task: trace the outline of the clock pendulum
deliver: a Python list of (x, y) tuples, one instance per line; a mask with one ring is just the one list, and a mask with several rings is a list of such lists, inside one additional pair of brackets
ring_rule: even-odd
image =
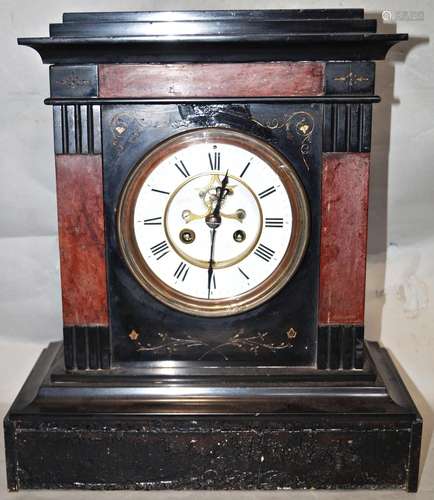
[(365, 19), (363, 9), (65, 13), (61, 24), (51, 24), (49, 38), (19, 38), (19, 44), (34, 48), (50, 67), (50, 97), (45, 101), (53, 111), (63, 315), (63, 340), (47, 346), (5, 418), (8, 488), (158, 489), (397, 488), (417, 489), (422, 420), (384, 347), (364, 340), (364, 304), (372, 106), (381, 99), (374, 92), (375, 60), (382, 60), (391, 46), (408, 38), (405, 34), (377, 34), (375, 20)]

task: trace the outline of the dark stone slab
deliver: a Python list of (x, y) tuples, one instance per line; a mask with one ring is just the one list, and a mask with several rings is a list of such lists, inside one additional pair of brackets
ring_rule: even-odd
[(325, 92), (327, 95), (340, 94), (371, 94), (374, 92), (375, 76), (375, 62), (329, 62), (326, 64), (325, 79)]
[[(316, 350), (318, 295), (321, 167), (321, 114), (319, 105), (217, 104), (171, 105), (103, 106), (102, 114), (105, 201), (110, 319), (114, 360), (121, 362), (150, 361), (198, 361), (215, 362), (219, 367), (232, 364), (255, 365), (284, 365), (311, 366), (315, 364)], [(229, 127), (261, 139), (273, 146), (289, 160), (303, 184), (310, 206), (311, 224), (309, 244), (300, 269), (281, 291), (263, 305), (241, 314), (217, 318), (198, 317), (179, 312), (159, 302), (138, 284), (126, 265), (121, 253), (116, 228), (116, 212), (122, 187), (136, 165), (153, 147), (176, 134), (200, 127)], [(267, 347), (256, 350), (244, 349), (242, 341), (245, 336), (260, 340), (261, 332), (267, 332)], [(144, 350), (129, 335), (133, 330), (141, 336), (145, 334), (147, 343), (156, 348)], [(311, 124), (304, 136), (296, 132), (297, 123), (302, 119)], [(287, 333), (292, 328), (297, 332), (295, 340), (289, 344)], [(188, 339), (198, 339), (193, 348), (188, 346)], [(161, 342), (160, 331), (165, 333), (167, 342)], [(218, 346), (224, 343), (225, 360)], [(283, 342), (287, 344), (286, 348), (274, 349)], [(242, 336), (237, 343), (232, 340), (238, 335)]]
[[(365, 385), (364, 397), (360, 397), (360, 386), (347, 382), (342, 386), (324, 373), (321, 381), (307, 383), (302, 377), (285, 385), (288, 396), (271, 394), (281, 385), (271, 382), (269, 397), (264, 400), (259, 385), (250, 382), (251, 395), (247, 397), (234, 393), (232, 398), (208, 392), (199, 409), (194, 399), (177, 398), (161, 385), (161, 381), (144, 378), (141, 382), (160, 387), (159, 398), (142, 398), (127, 383), (113, 384), (112, 397), (99, 399), (94, 397), (106, 385), (103, 374), (100, 382), (90, 381), (71, 382), (78, 394), (72, 399), (64, 383), (49, 382), (53, 361), (61, 355), (60, 344), (53, 344), (44, 351), (5, 420), (5, 433), (9, 489), (69, 488), (74, 489), (266, 489), (289, 488), (405, 488), (416, 491), (421, 431), (421, 419), (385, 350), (372, 343), (367, 348), (376, 380)], [(298, 387), (305, 387), (295, 399), (289, 394)], [(49, 389), (55, 396), (47, 399), (43, 393)], [(190, 383), (177, 380), (181, 389)], [(197, 380), (190, 388), (198, 387), (202, 383)]]
[(32, 48), (38, 52), (44, 63), (51, 64), (149, 63), (195, 62), (231, 62), (276, 61), (358, 60), (383, 60), (391, 47), (397, 43), (408, 39), (407, 34), (346, 33), (330, 34), (332, 33), (314, 34), (297, 33), (268, 36), (264, 34), (258, 44), (258, 35), (236, 35), (212, 36), (202, 35), (196, 38), (187, 36), (173, 38), (165, 35), (157, 35), (142, 37), (126, 37), (115, 39), (111, 37), (89, 38), (91, 37), (19, 38), (18, 43)]
[(126, 63), (219, 62), (284, 61), (317, 61), (321, 60), (356, 61), (383, 59), (388, 51), (394, 44), (407, 39), (406, 34), (378, 34), (376, 20), (365, 18), (361, 9), (325, 10), (311, 10), (249, 11), (212, 11), (158, 12), (88, 13), (64, 14), (63, 23), (50, 25), (50, 38), (20, 38), (17, 43), (29, 46), (38, 51), (44, 63), (73, 64)]
[(76, 66), (50, 66), (50, 93), (51, 97), (90, 97), (98, 95), (98, 67), (95, 65), (80, 65)]
[(317, 33), (334, 32), (357, 33), (371, 33), (376, 31), (376, 20), (368, 19), (330, 19), (325, 22), (321, 20), (269, 20), (265, 18), (257, 20), (253, 19), (249, 20), (247, 25), (245, 21), (234, 18), (211, 21), (204, 20), (170, 21), (115, 22), (84, 22), (78, 23), (74, 22), (50, 24), (50, 37), (99, 37), (114, 36), (119, 37), (162, 36), (166, 35), (189, 36), (195, 36), (206, 35), (210, 36), (239, 35), (247, 32), (270, 35), (280, 35), (286, 33)]
[(342, 9), (303, 9), (285, 10), (281, 9), (253, 10), (218, 10), (170, 11), (106, 12), (82, 12), (64, 13), (62, 17), (63, 22), (124, 22), (179, 21), (185, 21), (200, 20), (204, 21), (231, 20), (254, 20), (260, 19), (273, 20), (310, 19), (363, 19), (364, 15), (364, 9)]

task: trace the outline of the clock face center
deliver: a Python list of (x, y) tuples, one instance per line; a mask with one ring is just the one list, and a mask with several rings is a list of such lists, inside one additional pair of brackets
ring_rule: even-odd
[(205, 221), (209, 228), (210, 227), (212, 229), (217, 229), (221, 224), (222, 219), (220, 215), (209, 214), (205, 217)]
[(135, 169), (124, 187), (118, 212), (118, 228), (123, 256), (134, 275), (143, 287), (161, 301), (182, 311), (200, 315), (219, 316), (231, 314), (257, 306), (279, 291), (294, 273), (302, 257), (307, 244), (309, 219), (307, 202), (301, 183), (287, 160), (265, 143), (240, 132), (217, 128), (195, 130), (175, 137), (153, 150)]
[[(240, 263), (253, 250), (261, 236), (263, 223), (263, 215), (259, 200), (248, 184), (238, 177), (228, 173), (228, 181), (224, 193), (221, 188), (225, 174), (221, 172), (217, 173), (206, 171), (190, 177), (176, 187), (169, 197), (164, 211), (163, 226), (168, 242), (173, 249), (181, 258), (195, 266), (205, 269), (209, 268), (211, 250), (210, 231), (215, 231), (213, 251), (213, 269), (220, 269)], [(176, 237), (184, 228), (190, 230), (194, 235), (194, 241)], [(244, 238), (235, 239), (233, 235), (239, 231), (243, 232)]]

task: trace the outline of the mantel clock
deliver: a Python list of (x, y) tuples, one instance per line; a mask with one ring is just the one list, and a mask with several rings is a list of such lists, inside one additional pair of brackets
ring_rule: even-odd
[(103, 489), (206, 488), (210, 489), (403, 487), (416, 490), (422, 421), (386, 351), (376, 343), (364, 341), (364, 299), (372, 106), (381, 99), (374, 93), (375, 60), (384, 59), (388, 49), (408, 35), (376, 33), (376, 20), (365, 19), (362, 9), (217, 11), (66, 13), (61, 24), (51, 24), (49, 38), (19, 38), (19, 44), (34, 48), (50, 67), (50, 97), (45, 101), (53, 111), (64, 331), (63, 340), (47, 346), (4, 421), (9, 488), (96, 488)]

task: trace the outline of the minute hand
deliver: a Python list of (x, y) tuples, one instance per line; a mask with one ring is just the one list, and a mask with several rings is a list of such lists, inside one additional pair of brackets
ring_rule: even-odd
[(220, 210), (222, 202), (227, 193), (226, 186), (228, 182), (228, 171), (227, 171), (221, 185), (219, 194), (216, 205), (213, 211), (206, 219), (207, 224), (211, 229), (211, 242), (210, 255), (208, 269), (208, 299), (210, 298), (211, 292), (211, 286), (214, 269), (214, 251), (216, 231), (220, 224), (221, 223)]
[(216, 230), (216, 228), (212, 228), (210, 233), (211, 237), (211, 243), (210, 254), (208, 270), (208, 299), (210, 299), (211, 291), (211, 286), (213, 274), (214, 258), (214, 245)]

